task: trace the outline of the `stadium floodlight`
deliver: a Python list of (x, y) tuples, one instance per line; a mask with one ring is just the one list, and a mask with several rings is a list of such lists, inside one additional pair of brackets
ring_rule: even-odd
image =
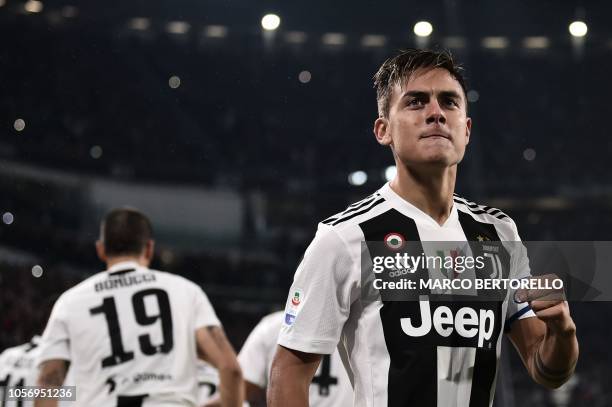
[(28, 0), (24, 5), (25, 12), (26, 11), (30, 13), (38, 13), (42, 11), (43, 9), (43, 4), (41, 1), (35, 0)]
[(484, 48), (491, 49), (504, 49), (508, 47), (509, 45), (509, 40), (505, 37), (492, 36), (490, 37), (484, 37), (482, 40), (482, 45)]
[(150, 25), (150, 21), (148, 18), (142, 17), (136, 17), (131, 19), (128, 23), (128, 27), (131, 29), (139, 31), (143, 31), (149, 29)]
[(25, 128), (26, 124), (24, 120), (20, 118), (19, 118), (14, 121), (14, 129), (19, 132), (23, 131)]
[(528, 49), (544, 49), (549, 47), (550, 43), (549, 39), (547, 37), (541, 36), (536, 36), (534, 37), (526, 37), (523, 42), (523, 46)]
[(340, 46), (345, 44), (346, 42), (346, 37), (344, 34), (340, 33), (327, 33), (322, 36), (322, 40), (323, 44), (331, 46)]
[(418, 21), (414, 26), (413, 30), (415, 35), (416, 35), (420, 37), (426, 37), (430, 36), (433, 31), (433, 27), (430, 22), (424, 21)]
[(359, 170), (360, 171), (356, 171), (349, 174), (348, 179), (349, 184), (356, 186), (360, 186), (366, 183), (368, 178), (366, 172)]
[(387, 38), (383, 35), (377, 35), (370, 34), (362, 36), (361, 45), (364, 47), (381, 47), (385, 45), (387, 41)]
[(273, 31), (277, 29), (280, 25), (281, 20), (279, 16), (275, 14), (267, 14), (262, 18), (261, 23), (263, 29), (269, 31)]
[(166, 25), (166, 29), (168, 33), (181, 35), (179, 34), (185, 34), (189, 31), (190, 27), (190, 24), (186, 22), (182, 21), (171, 21)]
[(394, 165), (386, 168), (384, 174), (385, 178), (387, 181), (391, 181), (395, 176), (397, 172), (397, 169), (395, 165)]
[(40, 265), (34, 265), (31, 270), (32, 276), (36, 278), (40, 278), (43, 274), (44, 270), (43, 269)]
[(210, 25), (205, 28), (205, 36), (211, 38), (223, 38), (227, 36), (228, 28), (222, 25)]
[(569, 31), (572, 36), (577, 37), (583, 37), (587, 34), (588, 30), (588, 28), (587, 24), (582, 21), (573, 21), (569, 26)]
[(7, 225), (9, 225), (13, 223), (14, 219), (14, 215), (10, 212), (5, 212), (2, 217), (3, 223)]

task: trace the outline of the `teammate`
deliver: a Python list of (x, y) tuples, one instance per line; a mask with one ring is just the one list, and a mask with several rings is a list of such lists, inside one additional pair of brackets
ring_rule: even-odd
[[(268, 315), (261, 320), (248, 337), (239, 354), (238, 358), (242, 368), (245, 382), (247, 400), (253, 405), (265, 404), (266, 398), (265, 394), (268, 382), (272, 360), (275, 353), (278, 334), (284, 318), (284, 312), (280, 311)], [(332, 354), (323, 356), (319, 367), (315, 374), (309, 389), (310, 406), (321, 407), (345, 407), (352, 406), (352, 388), (348, 377), (340, 359), (338, 352), (334, 350)]]
[[(441, 304), (439, 293), (425, 291), (414, 301), (369, 300), (366, 287), (362, 285), (361, 266), (362, 242), (385, 242), (391, 250), (410, 243), (432, 242), (521, 241), (514, 222), (500, 210), (475, 204), (454, 194), (457, 169), (469, 140), (472, 123), (467, 114), (466, 87), (460, 70), (448, 53), (419, 50), (407, 50), (386, 61), (375, 76), (379, 116), (373, 125), (377, 142), (391, 148), (397, 169), (395, 178), (372, 195), (320, 223), (317, 233), (296, 272), (289, 298), (299, 296), (300, 304), (296, 306), (288, 300), (271, 374), (268, 402), (271, 407), (308, 405), (307, 386), (323, 354), (330, 354), (337, 346), (347, 362), (355, 393), (354, 406), (410, 406), (427, 407), (444, 406), (471, 407), (492, 405), (503, 327), (520, 354), (532, 379), (548, 387), (558, 387), (571, 376), (578, 357), (576, 329), (565, 300), (542, 301), (536, 291), (507, 291), (503, 301), (479, 301), (481, 293), (472, 294), (473, 301), (447, 301)], [(504, 277), (520, 278), (530, 276), (529, 261), (519, 243), (498, 262)]]
[(36, 335), (27, 343), (4, 350), (0, 355), (0, 407), (29, 406), (33, 404), (23, 400), (15, 401), (8, 401), (7, 387), (12, 387), (35, 386), (37, 378), (38, 371), (36, 367), (36, 361), (38, 357), (40, 336)]
[[(40, 372), (38, 382), (40, 386), (60, 386), (63, 382), (68, 362), (77, 388), (75, 406), (117, 407), (124, 406), (195, 406), (197, 393), (196, 360), (198, 355), (218, 369), (220, 374), (220, 393), (224, 406), (239, 406), (242, 402), (243, 389), (241, 372), (234, 351), (226, 338), (214, 311), (204, 292), (197, 286), (184, 278), (148, 268), (153, 255), (154, 247), (150, 222), (144, 215), (133, 209), (124, 208), (113, 210), (107, 214), (101, 225), (101, 235), (96, 247), (99, 258), (107, 264), (108, 269), (91, 277), (62, 294), (55, 305), (40, 344)], [(55, 406), (54, 401), (40, 399), (36, 401), (36, 407)]]

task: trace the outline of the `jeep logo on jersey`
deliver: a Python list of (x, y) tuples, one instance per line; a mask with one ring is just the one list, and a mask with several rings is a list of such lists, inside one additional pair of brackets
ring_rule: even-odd
[(421, 337), (429, 334), (433, 327), (437, 334), (445, 338), (450, 336), (454, 332), (461, 337), (466, 338), (477, 338), (475, 346), (482, 348), (485, 341), (489, 341), (494, 333), (495, 319), (495, 315), (492, 310), (486, 309), (475, 310), (474, 308), (466, 307), (459, 308), (454, 316), (450, 307), (444, 306), (439, 306), (435, 308), (432, 318), (430, 305), (430, 301), (426, 300), (419, 301), (420, 309), (421, 325), (415, 327), (412, 322), (412, 318), (401, 318), (401, 327), (404, 333), (412, 337)]
[(399, 233), (395, 232), (391, 232), (384, 237), (384, 241), (386, 245), (389, 249), (395, 250), (399, 250), (400, 249), (404, 246), (406, 239)]

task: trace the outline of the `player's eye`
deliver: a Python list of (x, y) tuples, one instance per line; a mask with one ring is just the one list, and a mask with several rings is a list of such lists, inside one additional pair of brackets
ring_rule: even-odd
[(423, 106), (425, 102), (420, 98), (413, 98), (408, 100), (407, 105), (408, 106), (412, 107), (416, 107)]
[(457, 101), (455, 99), (451, 98), (447, 98), (443, 101), (444, 105), (451, 107), (459, 107), (459, 105)]

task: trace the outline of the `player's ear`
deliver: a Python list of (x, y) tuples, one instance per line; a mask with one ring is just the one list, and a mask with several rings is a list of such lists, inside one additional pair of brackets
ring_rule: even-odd
[(95, 244), (97, 256), (102, 262), (106, 263), (107, 259), (103, 241), (101, 240), (97, 240)]
[(384, 145), (390, 145), (392, 140), (390, 136), (388, 119), (384, 117), (378, 117), (374, 123), (373, 131), (376, 138), (379, 144)]
[(467, 117), (466, 120), (466, 145), (469, 143), (470, 139), (472, 125), (472, 121), (470, 117)]
[(154, 250), (155, 244), (154, 240), (150, 239), (151, 240), (148, 240), (145, 246), (145, 250), (144, 255), (147, 261), (150, 262), (152, 259), (154, 255)]

